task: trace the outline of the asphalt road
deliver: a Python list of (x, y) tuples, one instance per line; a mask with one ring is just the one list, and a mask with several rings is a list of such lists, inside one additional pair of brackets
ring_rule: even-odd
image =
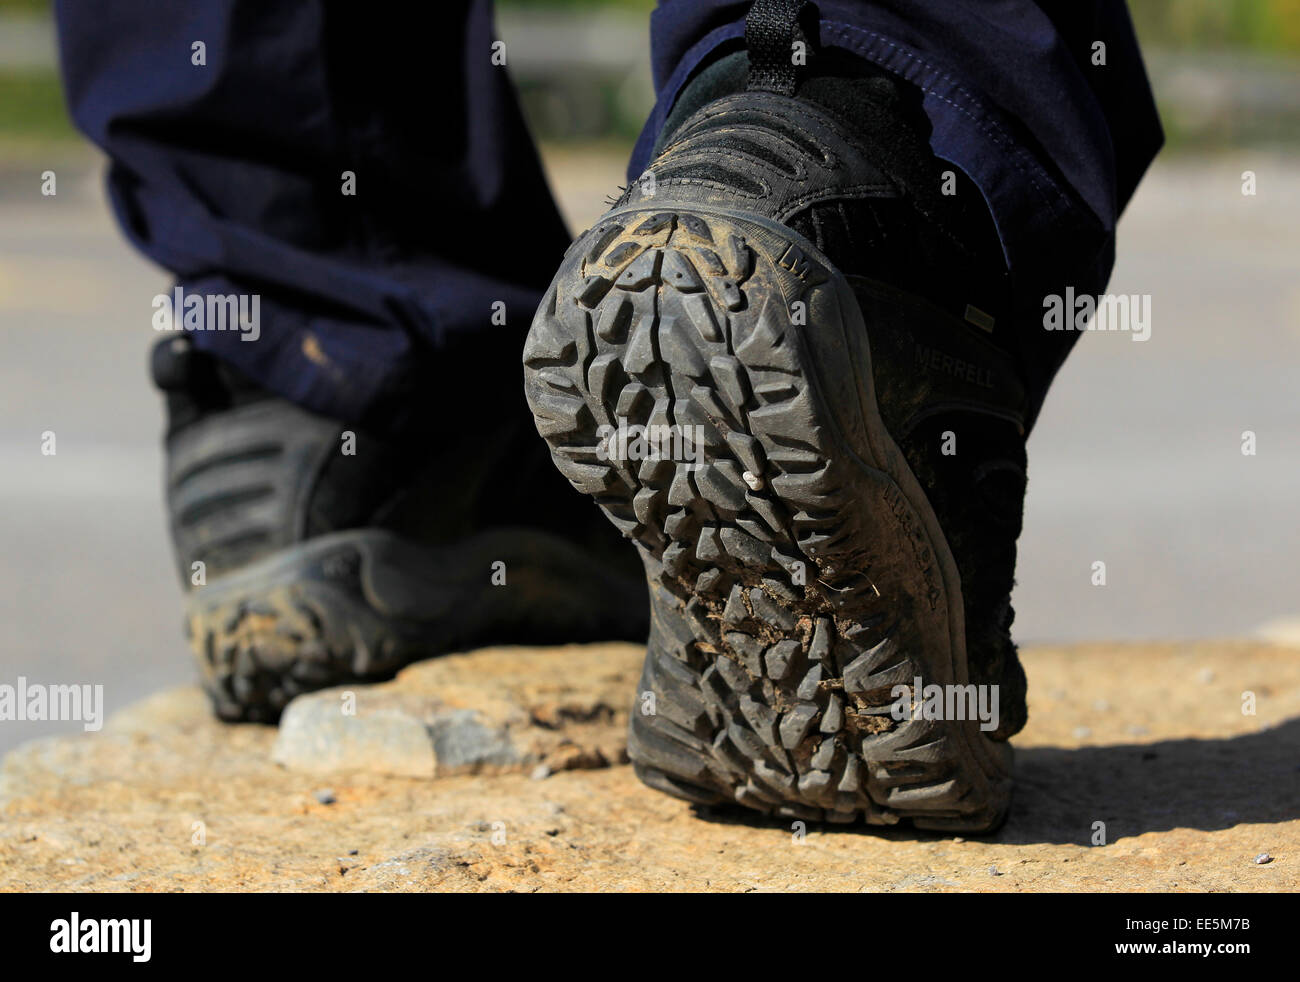
[[(1148, 179), (1124, 222), (1112, 292), (1152, 296), (1152, 337), (1140, 344), (1123, 334), (1085, 336), (1061, 374), (1030, 443), (1030, 485), (1015, 604), (1023, 641), (1248, 636), (1288, 618), (1299, 616), (1300, 492), (1300, 278), (1300, 160), (1254, 156), (1162, 163)], [(65, 170), (56, 197), (41, 197), (38, 160), (0, 176), (0, 684), (25, 674), (31, 681), (104, 683), (109, 712), (146, 692), (192, 679), (161, 504), (160, 404), (145, 380), (152, 297), (166, 288), (167, 277), (128, 250), (107, 214), (94, 168)], [(622, 175), (618, 156), (565, 151), (548, 157), (565, 211), (579, 228), (594, 218)], [(0, 722), (0, 750), (33, 736), (77, 726)], [(1257, 172), (1258, 195), (1241, 195), (1241, 171)], [(1241, 455), (1242, 431), (1257, 434), (1257, 455)], [(1106, 562), (1107, 585), (1091, 585), (1095, 561)], [(40, 452), (45, 431), (56, 433), (56, 455)]]

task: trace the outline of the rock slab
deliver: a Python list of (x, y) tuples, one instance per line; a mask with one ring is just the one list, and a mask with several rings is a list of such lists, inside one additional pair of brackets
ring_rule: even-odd
[[(1010, 819), (999, 834), (980, 839), (814, 825), (802, 832), (781, 820), (721, 809), (697, 809), (641, 786), (626, 763), (623, 732), (639, 674), (641, 651), (633, 645), (490, 649), (414, 665), (388, 684), (317, 693), (295, 701), (280, 728), (217, 724), (194, 688), (157, 694), (115, 716), (101, 733), (33, 741), (11, 752), (0, 768), (0, 890), (565, 891), (569, 890), (1100, 891), (1297, 891), (1300, 882), (1300, 651), (1266, 644), (1225, 644), (1091, 645), (1028, 650), (1031, 723), (1016, 741), (1018, 785)], [(355, 697), (355, 714), (341, 712), (347, 691)]]

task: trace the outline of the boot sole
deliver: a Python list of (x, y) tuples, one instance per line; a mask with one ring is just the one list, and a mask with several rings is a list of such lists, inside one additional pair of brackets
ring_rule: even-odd
[[(572, 245), (531, 327), (524, 358), (528, 401), (559, 470), (638, 545), (649, 581), (652, 621), (646, 661), (629, 735), (629, 754), (645, 784), (701, 805), (735, 802), (759, 811), (804, 819), (889, 825), (908, 818), (917, 828), (983, 833), (1001, 825), (1009, 805), (1011, 750), (986, 738), (978, 722), (892, 716), (895, 686), (967, 684), (961, 590), (955, 562), (926, 496), (880, 418), (873, 391), (866, 327), (850, 286), (815, 247), (788, 229), (756, 216), (717, 209), (664, 210), (635, 206), (610, 213)], [(703, 455), (692, 462), (680, 435), (670, 459), (642, 459), (601, 438), (620, 425), (702, 435)]]
[[(413, 661), (487, 644), (568, 642), (627, 637), (645, 624), (625, 613), (642, 608), (638, 585), (598, 567), (583, 551), (551, 535), (526, 528), (499, 528), (444, 547), (419, 546), (384, 530), (370, 528), (333, 533), (308, 540), (195, 589), (186, 598), (186, 631), (215, 714), (228, 721), (274, 722), (293, 696), (328, 686), (385, 680)], [(590, 598), (598, 594), (611, 600), (607, 609), (593, 611)]]

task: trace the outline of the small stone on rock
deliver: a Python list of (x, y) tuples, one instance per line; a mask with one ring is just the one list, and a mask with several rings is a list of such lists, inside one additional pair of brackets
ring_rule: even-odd
[(1267, 853), (1262, 853), (1254, 857), (1253, 862), (1258, 865), (1270, 863), (1273, 861), (1273, 857)]
[(326, 788), (322, 788), (313, 792), (313, 796), (317, 802), (323, 805), (330, 805), (338, 801), (332, 789)]

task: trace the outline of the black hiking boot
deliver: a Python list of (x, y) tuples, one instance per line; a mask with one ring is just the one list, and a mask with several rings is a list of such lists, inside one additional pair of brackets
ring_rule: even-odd
[(974, 832), (995, 829), (1005, 817), (1011, 793), (1009, 737), (1025, 724), (1025, 682), (1009, 632), (1011, 588), (1025, 483), (1024, 394), (1008, 318), (1007, 278), (994, 226), (975, 186), (931, 154), (925, 117), (907, 90), (855, 61), (819, 54), (802, 80), (788, 67), (789, 37), (755, 36), (751, 13), (749, 51), (720, 59), (698, 76), (680, 96), (645, 175), (570, 249), (533, 323), (524, 356), (527, 398), (557, 466), (639, 548), (651, 594), (651, 637), (630, 733), (629, 754), (646, 784), (702, 805), (732, 802), (784, 816)]
[(521, 398), (475, 416), (440, 411), (402, 437), (381, 437), (312, 413), (260, 389), (180, 336), (155, 345), (152, 372), (168, 403), (166, 489), (175, 553), (186, 596), (186, 629), (216, 715), (227, 720), (274, 721), (293, 695), (331, 685), (385, 679), (412, 660), (497, 643), (541, 644), (645, 637), (647, 614), (639, 568), (621, 538), (555, 474), (531, 430)]

